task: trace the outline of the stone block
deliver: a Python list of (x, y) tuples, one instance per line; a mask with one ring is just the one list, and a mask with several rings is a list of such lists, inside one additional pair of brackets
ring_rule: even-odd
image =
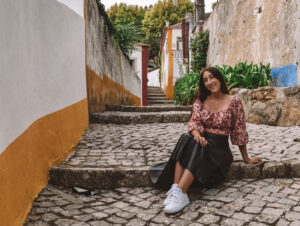
[(58, 185), (62, 185), (66, 187), (71, 187), (76, 186), (85, 188), (90, 189), (111, 189), (119, 187), (131, 187), (150, 186), (151, 184), (148, 173), (149, 171), (149, 167), (131, 168), (81, 168), (59, 167), (50, 167), (50, 183)]
[(237, 178), (235, 179), (242, 178), (262, 178), (261, 170), (264, 164), (263, 162), (256, 164), (245, 164), (244, 162), (238, 161), (237, 162), (233, 162), (229, 171), (228, 176), (230, 178)]
[(290, 176), (293, 177), (300, 177), (300, 160), (295, 160), (297, 161), (292, 161), (290, 164)]
[(259, 124), (260, 122), (260, 116), (259, 115), (252, 112), (251, 111), (248, 115), (247, 121), (254, 124)]
[(227, 176), (229, 177), (227, 178), (242, 178), (243, 176), (242, 172), (241, 167), (242, 162), (233, 162)]
[(281, 177), (286, 177), (288, 174), (287, 168), (285, 164), (282, 162), (266, 162), (262, 170), (262, 174), (264, 178)]
[(261, 168), (263, 167), (263, 163), (251, 164), (246, 164), (242, 162), (241, 165), (241, 170), (244, 178), (261, 178), (262, 174), (261, 176)]
[(300, 87), (299, 86), (297, 87), (289, 87), (283, 90), (284, 94), (288, 96), (290, 95), (294, 95), (300, 92)]

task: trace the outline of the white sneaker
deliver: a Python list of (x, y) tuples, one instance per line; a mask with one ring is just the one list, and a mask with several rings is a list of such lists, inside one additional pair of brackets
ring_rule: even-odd
[(170, 197), (171, 194), (173, 190), (177, 185), (178, 184), (173, 184), (166, 194), (167, 197), (166, 198), (163, 203), (164, 207), (165, 206), (169, 203)]
[(189, 199), (186, 193), (177, 194), (171, 193), (170, 196), (168, 204), (165, 206), (164, 211), (165, 214), (174, 214), (179, 212), (184, 209), (184, 207), (188, 205), (189, 203)]

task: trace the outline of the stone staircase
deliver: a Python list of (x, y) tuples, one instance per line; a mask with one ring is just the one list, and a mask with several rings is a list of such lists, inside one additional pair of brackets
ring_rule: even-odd
[(149, 106), (170, 105), (174, 105), (173, 100), (171, 100), (167, 99), (165, 95), (160, 87), (148, 86), (148, 104)]
[[(67, 187), (77, 186), (92, 189), (102, 188), (109, 189), (125, 186), (130, 187), (139, 186), (147, 186), (151, 185), (148, 175), (149, 165), (162, 159), (155, 159), (152, 161), (147, 157), (152, 154), (148, 154), (146, 150), (151, 147), (152, 139), (157, 139), (158, 131), (165, 127), (162, 132), (166, 133), (170, 127), (176, 128), (180, 122), (180, 129), (178, 129), (176, 139), (186, 130), (186, 124), (190, 117), (192, 106), (176, 106), (172, 105), (150, 106), (137, 107), (133, 106), (106, 105), (106, 112), (98, 112), (90, 115), (90, 123), (92, 123), (75, 150), (61, 165), (50, 168), (50, 183)], [(113, 128), (107, 132), (115, 134), (118, 139), (116, 147), (105, 145), (105, 142), (110, 142), (108, 137), (101, 143), (101, 135), (108, 128)], [(128, 134), (135, 134), (133, 138), (125, 139), (126, 135), (120, 136), (121, 132), (112, 132), (116, 129), (122, 131), (129, 131)], [(146, 141), (148, 138), (144, 137), (143, 133), (147, 134), (149, 130), (153, 132), (150, 140)], [(147, 143), (147, 148), (140, 144), (134, 144), (139, 136), (142, 143)], [(139, 152), (142, 157), (131, 154), (135, 151)], [(171, 150), (162, 150), (165, 156), (170, 155), (164, 152)], [(165, 143), (168, 143), (169, 138), (167, 135)], [(161, 142), (160, 146), (165, 145)], [(129, 157), (134, 155), (136, 158)], [(136, 159), (140, 159), (139, 163)], [(124, 157), (117, 157), (119, 155)]]
[[(151, 185), (148, 175), (148, 171), (150, 166), (155, 163), (167, 160), (181, 134), (186, 132), (186, 123), (190, 117), (191, 111), (191, 106), (171, 106), (173, 105), (139, 107), (106, 105), (107, 112), (92, 113), (90, 122), (92, 123), (75, 150), (63, 163), (50, 169), (50, 183), (57, 185), (68, 187), (77, 186), (92, 189), (113, 189), (119, 187), (142, 187)], [(280, 138), (273, 142), (266, 139), (262, 139), (256, 134), (264, 132), (267, 129), (274, 134), (273, 128), (269, 128), (265, 126), (254, 126), (253, 127), (255, 131), (250, 131), (253, 144), (248, 145), (249, 152), (251, 156), (265, 157), (264, 153), (272, 153), (268, 156), (266, 161), (259, 164), (251, 165), (244, 164), (241, 160), (240, 154), (236, 146), (232, 147), (233, 154), (236, 161), (233, 163), (229, 174), (229, 178), (259, 178), (282, 177), (292, 177), (300, 175), (300, 162), (293, 160), (296, 156), (292, 156), (291, 160), (286, 157), (282, 158), (282, 150), (277, 150), (275, 144)], [(265, 146), (271, 148), (268, 152), (263, 146), (259, 148), (255, 146), (263, 142), (269, 145)], [(273, 153), (275, 149), (279, 157)], [(257, 141), (253, 138), (259, 137)], [(274, 143), (274, 147), (270, 144)]]
[(176, 106), (172, 105), (152, 106), (137, 107), (131, 106), (122, 106), (106, 105), (106, 110), (108, 111), (103, 112), (99, 112), (91, 114), (90, 119), (90, 123), (111, 124), (109, 123), (116, 124), (140, 124), (163, 123), (182, 123), (187, 122), (191, 115), (191, 106)]

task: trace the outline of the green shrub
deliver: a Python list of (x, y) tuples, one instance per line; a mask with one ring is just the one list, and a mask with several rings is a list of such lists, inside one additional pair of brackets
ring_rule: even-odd
[[(270, 64), (264, 65), (261, 63), (258, 65), (252, 63), (248, 65), (247, 62), (239, 62), (233, 67), (225, 65), (222, 67), (216, 66), (222, 73), (226, 82), (230, 89), (235, 88), (241, 88), (254, 89), (259, 87), (266, 86), (270, 85), (271, 81), (271, 71)], [(200, 73), (189, 73), (178, 79), (175, 84), (174, 89), (174, 100), (175, 104), (186, 105), (193, 104), (198, 87)]]
[(205, 66), (206, 68), (207, 56), (207, 52), (209, 45), (209, 31), (202, 31), (204, 32), (199, 32), (195, 37), (191, 39), (190, 46), (190, 48), (192, 52), (192, 56), (191, 65), (192, 71), (197, 73), (201, 71)]
[(247, 62), (239, 62), (233, 67), (225, 65), (223, 65), (223, 67), (216, 66), (222, 73), (228, 86), (229, 86), (229, 89), (236, 88), (241, 88), (254, 89), (259, 87), (266, 86), (270, 85), (271, 79), (271, 71), (270, 64), (264, 66), (261, 62), (259, 66), (257, 65), (252, 63), (248, 65)]
[(188, 73), (190, 74), (186, 74), (182, 77), (177, 80), (174, 87), (174, 100), (175, 104), (186, 105), (192, 104), (194, 100), (196, 92), (198, 88), (199, 79), (200, 75), (199, 73)]

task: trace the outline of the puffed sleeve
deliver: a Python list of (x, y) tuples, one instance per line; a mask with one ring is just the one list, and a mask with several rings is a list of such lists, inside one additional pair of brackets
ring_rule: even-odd
[(241, 100), (237, 97), (234, 97), (233, 111), (232, 117), (231, 132), (231, 141), (233, 145), (244, 145), (248, 143), (248, 133), (246, 127), (246, 123), (245, 114)]
[(204, 131), (204, 129), (203, 125), (202, 125), (200, 120), (201, 118), (201, 113), (200, 115), (201, 109), (201, 103), (199, 99), (197, 99), (194, 103), (192, 109), (192, 115), (189, 121), (188, 122), (187, 126), (188, 128), (188, 132), (191, 132), (193, 130), (198, 130), (202, 135)]

